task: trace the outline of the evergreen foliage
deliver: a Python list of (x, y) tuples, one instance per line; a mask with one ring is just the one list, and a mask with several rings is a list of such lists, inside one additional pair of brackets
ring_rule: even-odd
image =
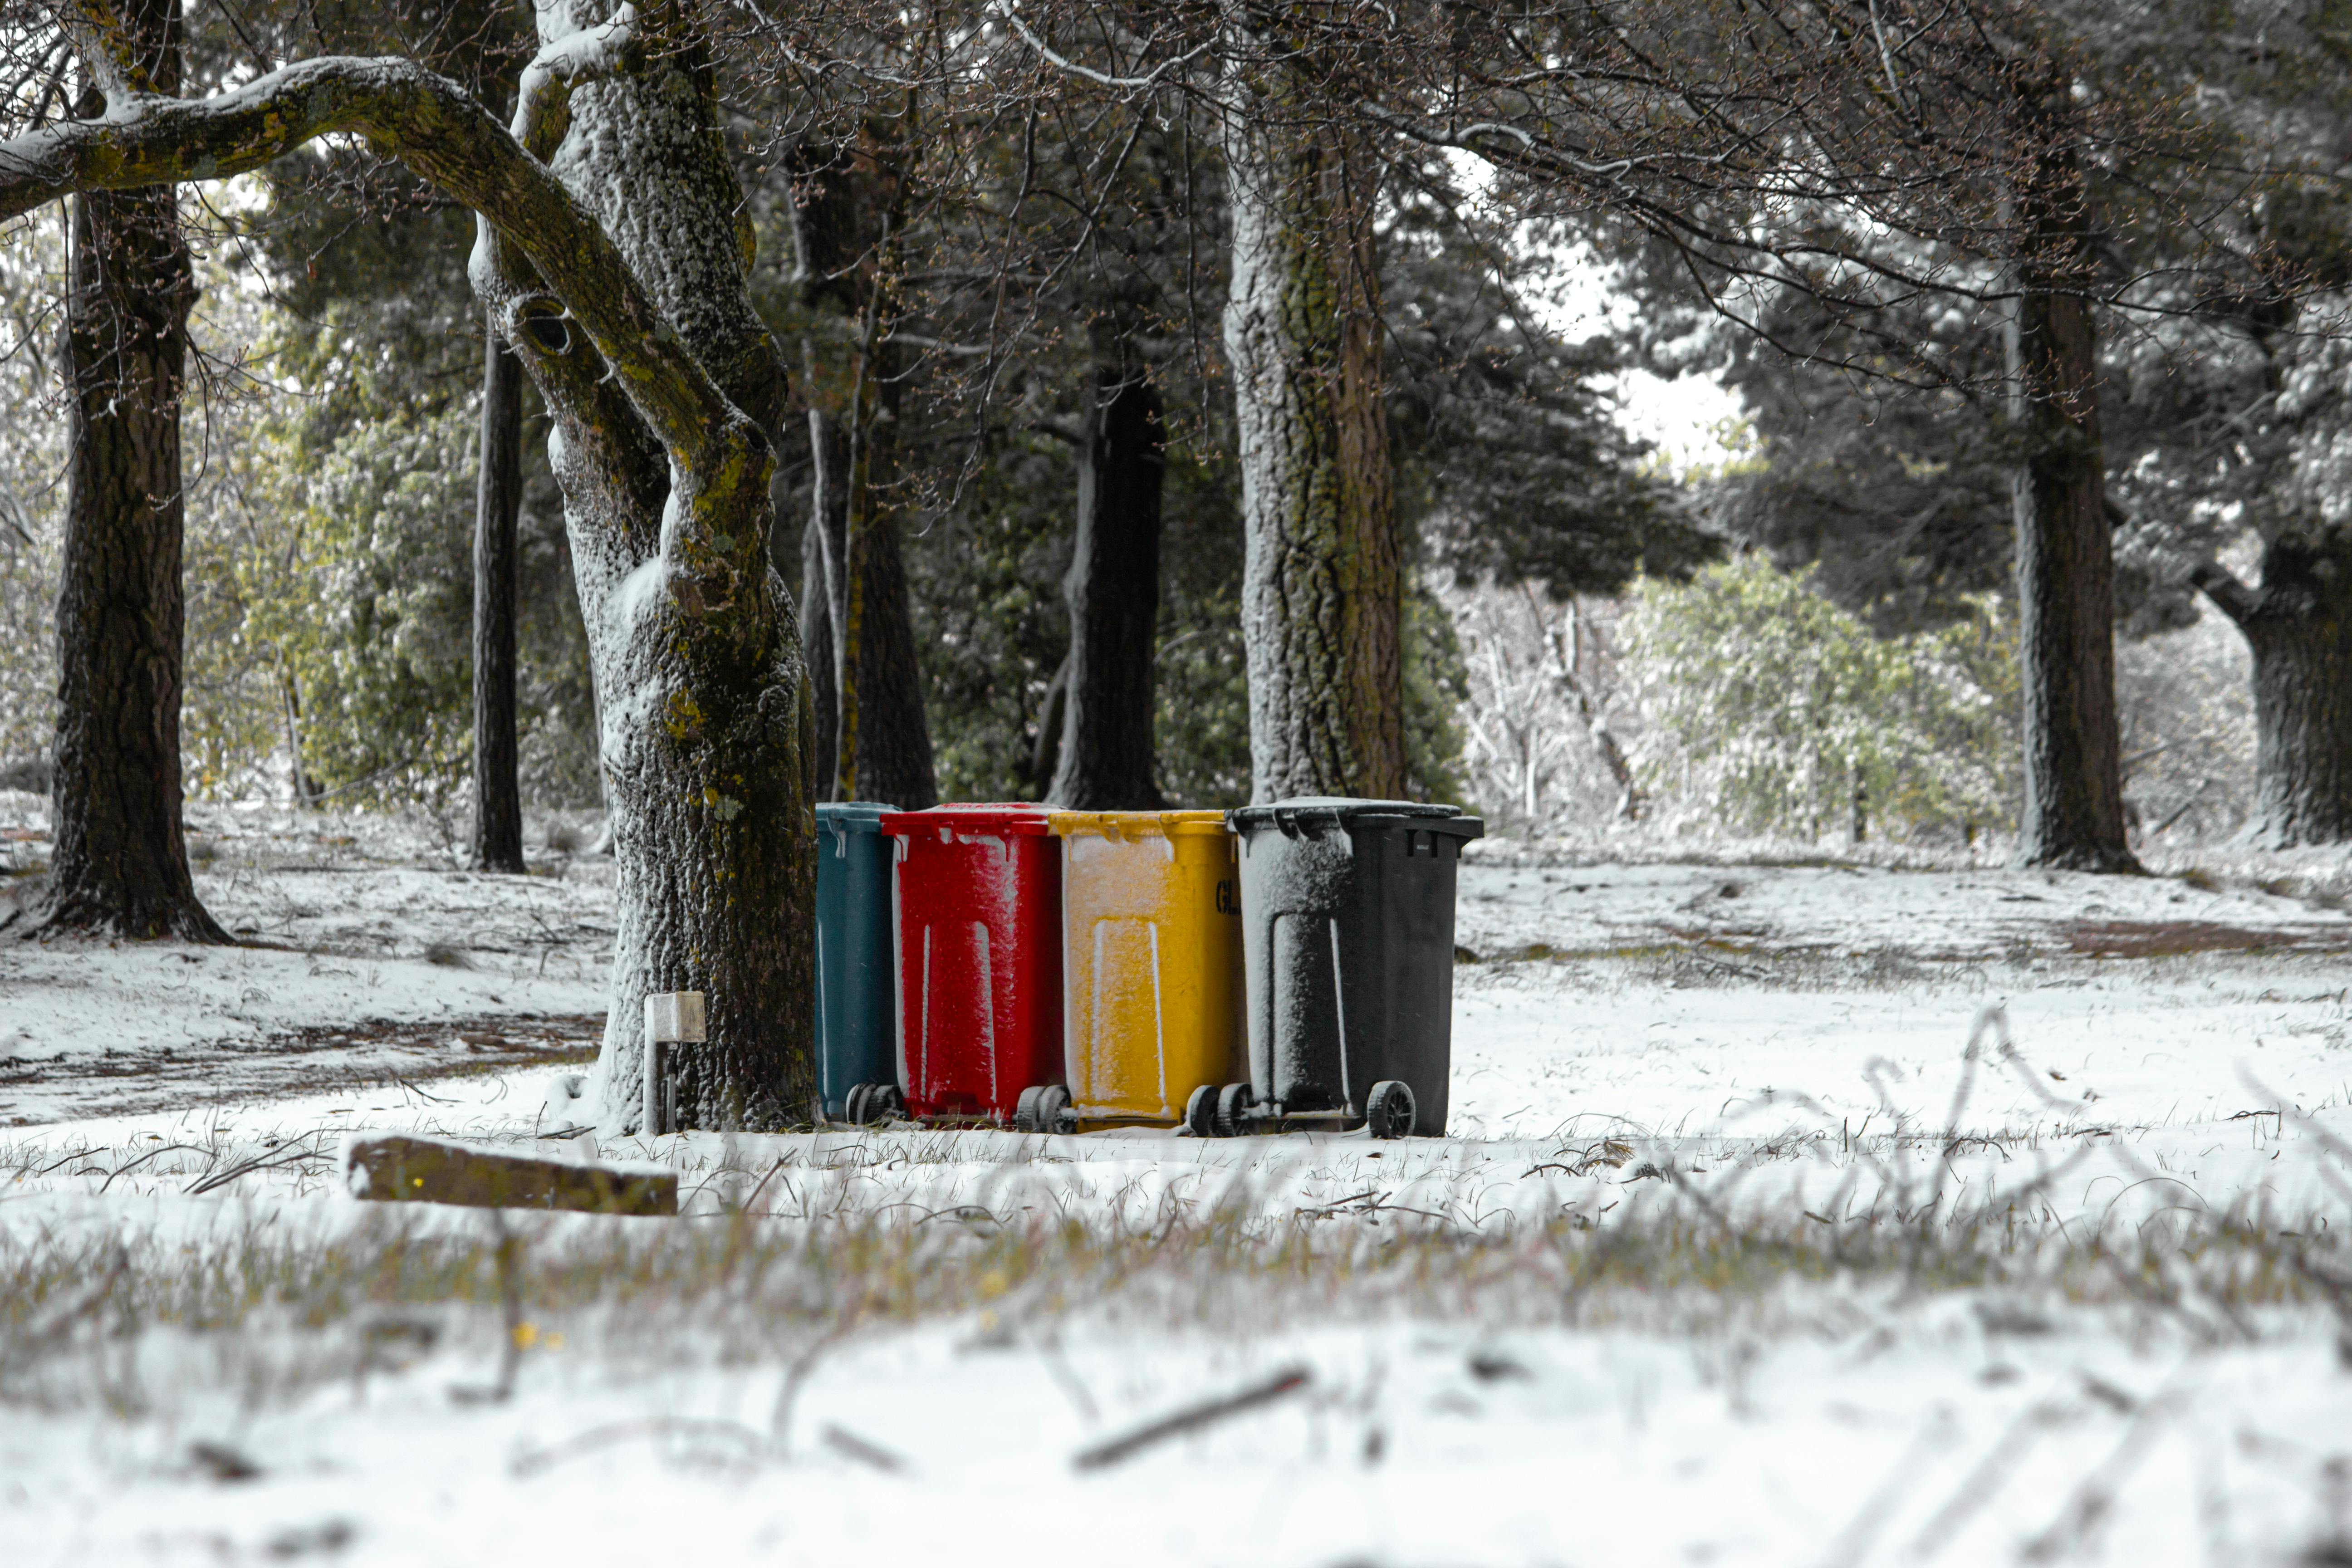
[(1627, 629), (1628, 653), (1645, 668), (1653, 729), (1641, 765), (1654, 791), (1677, 797), (1685, 827), (1811, 837), (1831, 834), (1962, 835), (2013, 826), (2019, 796), (2016, 626), (1996, 601), (1984, 597), (1939, 627), (1884, 638), (1820, 590), (1812, 569), (1784, 573), (1756, 552), (1706, 569), (1685, 585), (1646, 579), (1636, 590)]

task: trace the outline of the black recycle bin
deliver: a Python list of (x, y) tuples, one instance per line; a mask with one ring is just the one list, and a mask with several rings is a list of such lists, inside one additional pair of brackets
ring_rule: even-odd
[(1375, 1137), (1444, 1133), (1450, 1076), (1452, 979), (1457, 866), (1463, 844), (1483, 835), (1483, 823), (1446, 805), (1314, 796), (1233, 810), (1227, 821), (1241, 838), (1240, 890), (1244, 942), (1251, 1083), (1201, 1091), (1187, 1110), (1195, 1133), (1229, 1135), (1284, 1124), (1368, 1124)]

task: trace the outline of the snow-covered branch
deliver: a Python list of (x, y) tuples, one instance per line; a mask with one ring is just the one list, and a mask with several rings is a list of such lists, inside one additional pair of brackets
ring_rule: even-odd
[(404, 58), (327, 58), (298, 62), (232, 91), (197, 101), (130, 91), (102, 120), (64, 121), (0, 143), (0, 221), (77, 192), (218, 179), (258, 168), (319, 137), (339, 132), (361, 135), (485, 217), (526, 255), (618, 374), (633, 404), (666, 447), (683, 457), (710, 448), (713, 433), (740, 424), (742, 416), (669, 331), (607, 234), (538, 159), (457, 84)]

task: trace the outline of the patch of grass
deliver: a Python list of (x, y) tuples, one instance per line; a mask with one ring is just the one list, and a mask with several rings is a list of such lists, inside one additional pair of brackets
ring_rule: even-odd
[(992, 1212), (977, 1205), (915, 1220), (781, 1221), (734, 1212), (673, 1221), (539, 1219), (376, 1215), (344, 1236), (306, 1242), (258, 1223), (225, 1245), (192, 1247), (152, 1240), (14, 1240), (0, 1245), (0, 1399), (55, 1407), (102, 1399), (136, 1413), (136, 1378), (92, 1376), (93, 1366), (131, 1364), (142, 1335), (214, 1346), (225, 1375), (287, 1397), (373, 1365), (388, 1322), (411, 1340), (495, 1343), (519, 1321), (592, 1353), (772, 1363), (846, 1336), (971, 1312), (986, 1332), (1045, 1333), (1073, 1313), (1249, 1333), (1282, 1323), (1416, 1318), (1496, 1325), (1634, 1326), (1669, 1333), (1789, 1323), (1791, 1292), (1815, 1292), (1825, 1312), (1860, 1294), (1976, 1293), (2184, 1320), (2200, 1333), (2239, 1333), (2248, 1310), (2345, 1303), (2334, 1246), (2236, 1221), (2168, 1221), (2071, 1237), (1990, 1212), (1947, 1222), (1929, 1214), (1733, 1215), (1667, 1205), (1612, 1221), (1580, 1213), (1541, 1225), (1482, 1231), (1410, 1209), (1328, 1205), (1271, 1222), (1246, 1203), (1175, 1208), (1145, 1223)]

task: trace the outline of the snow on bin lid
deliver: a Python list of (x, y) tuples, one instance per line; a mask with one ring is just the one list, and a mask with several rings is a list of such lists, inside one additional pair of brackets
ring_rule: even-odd
[(1273, 824), (1284, 818), (1328, 816), (1340, 823), (1364, 817), (1403, 817), (1420, 819), (1454, 819), (1483, 832), (1483, 825), (1474, 818), (1465, 818), (1458, 806), (1420, 803), (1342, 797), (1297, 797), (1276, 802), (1235, 808), (1224, 815), (1235, 832)]
[(897, 808), (889, 805), (871, 802), (821, 803), (815, 807), (820, 827), (837, 833), (877, 833), (881, 831), (881, 820), (885, 816), (897, 814)]
[(1032, 803), (950, 803), (917, 812), (887, 812), (879, 818), (880, 832), (900, 837), (941, 829), (974, 835), (1045, 836), (1050, 832), (1047, 807)]
[(1223, 812), (1212, 810), (1102, 812), (1055, 811), (1049, 816), (1051, 830), (1058, 836), (1097, 835), (1108, 837), (1130, 837), (1138, 836), (1223, 835), (1228, 831)]

